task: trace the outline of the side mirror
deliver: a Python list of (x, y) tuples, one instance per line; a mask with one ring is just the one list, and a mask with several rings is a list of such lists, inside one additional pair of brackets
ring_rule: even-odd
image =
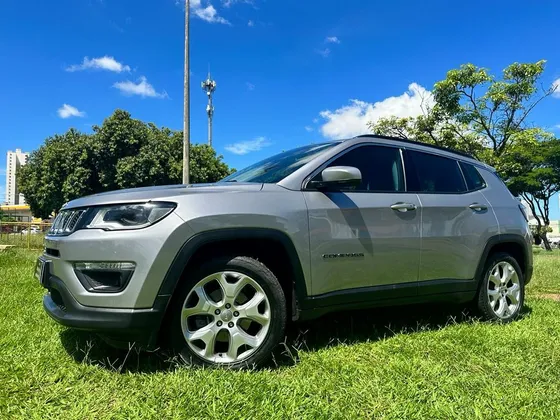
[(309, 183), (309, 187), (315, 188), (321, 190), (339, 190), (343, 188), (358, 186), (361, 182), (362, 178), (360, 170), (354, 167), (346, 166), (335, 166), (324, 169), (321, 173), (321, 179), (314, 180)]

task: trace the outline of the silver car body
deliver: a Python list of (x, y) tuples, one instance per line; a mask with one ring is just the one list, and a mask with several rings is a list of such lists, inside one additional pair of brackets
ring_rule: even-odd
[[(208, 233), (231, 232), (271, 232), (288, 241), (301, 278), (294, 278), (295, 306), (303, 311), (308, 308), (324, 312), (352, 301), (364, 304), (398, 297), (421, 301), (423, 296), (452, 292), (476, 293), (477, 271), (490, 248), (501, 243), (515, 243), (522, 248), (526, 281), (531, 278), (532, 260), (530, 253), (531, 234), (516, 200), (490, 167), (474, 159), (417, 143), (369, 136), (343, 141), (307, 163), (276, 184), (246, 183), (221, 183), (202, 185), (178, 185), (142, 188), (109, 192), (82, 198), (67, 203), (63, 210), (113, 204), (151, 201), (176, 203), (176, 209), (156, 224), (140, 230), (109, 231), (94, 229), (80, 229), (66, 236), (48, 235), (45, 243), (50, 275), (63, 283), (69, 297), (85, 308), (108, 308), (130, 314), (139, 309), (149, 311), (159, 298), (169, 298), (173, 289), (163, 286), (191, 241)], [(307, 182), (337, 157), (349, 150), (371, 144), (434, 154), (475, 165), (487, 185), (480, 190), (457, 194), (330, 192), (307, 190)], [(127, 287), (118, 293), (93, 293), (85, 289), (74, 272), (73, 265), (77, 261), (133, 262), (137, 265)], [(401, 202), (413, 204), (416, 211), (404, 212), (392, 210), (391, 205)], [(52, 304), (50, 313), (57, 321), (81, 328), (80, 323), (63, 321), (69, 314), (53, 313)], [(480, 203), (485, 211), (473, 211), (473, 203)], [(361, 293), (362, 299), (346, 297)]]

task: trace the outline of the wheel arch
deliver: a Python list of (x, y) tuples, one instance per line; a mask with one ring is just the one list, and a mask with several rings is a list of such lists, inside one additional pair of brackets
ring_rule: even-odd
[(190, 270), (209, 255), (237, 254), (258, 259), (270, 269), (276, 275), (284, 290), (292, 318), (297, 318), (299, 314), (297, 302), (303, 301), (308, 295), (305, 278), (300, 259), (294, 244), (287, 234), (277, 230), (266, 228), (229, 228), (202, 232), (194, 235), (185, 242), (175, 257), (159, 289), (158, 297), (169, 296), (169, 303), (178, 285)]
[(523, 273), (524, 280), (526, 285), (530, 281), (532, 274), (532, 262), (529, 255), (532, 251), (526, 240), (523, 236), (515, 234), (501, 234), (492, 237), (488, 240), (479, 261), (476, 272), (476, 279), (478, 279), (480, 285), (487, 260), (493, 254), (500, 252), (505, 252), (511, 255), (518, 263)]

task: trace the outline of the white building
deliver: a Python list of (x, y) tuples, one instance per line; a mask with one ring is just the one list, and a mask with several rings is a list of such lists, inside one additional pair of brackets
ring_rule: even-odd
[(27, 163), (29, 153), (22, 152), (19, 148), (15, 152), (9, 151), (7, 152), (6, 169), (6, 203), (9, 205), (21, 205), (25, 204), (25, 199), (23, 195), (18, 192), (16, 181), (16, 173), (19, 168)]

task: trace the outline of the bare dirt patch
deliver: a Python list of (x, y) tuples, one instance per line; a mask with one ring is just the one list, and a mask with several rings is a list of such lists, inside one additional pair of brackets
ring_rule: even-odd
[(560, 294), (552, 293), (547, 293), (543, 294), (539, 294), (538, 296), (544, 298), (549, 299), (560, 302)]

